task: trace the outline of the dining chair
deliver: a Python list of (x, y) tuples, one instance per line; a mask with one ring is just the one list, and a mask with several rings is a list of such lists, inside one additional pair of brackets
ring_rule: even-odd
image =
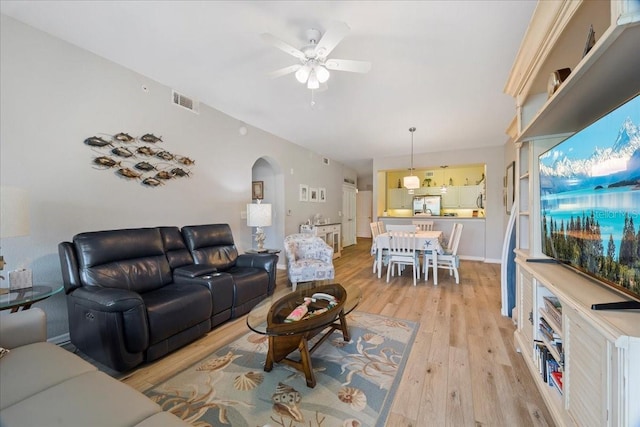
[(415, 225), (411, 224), (387, 224), (386, 227), (387, 232), (396, 231), (414, 232), (418, 229)]
[[(416, 225), (417, 231), (432, 231), (433, 229), (434, 221), (420, 220), (413, 220), (411, 224)], [(428, 256), (427, 255), (428, 252), (430, 256), (430, 251), (418, 250), (418, 256), (419, 258)], [(426, 269), (426, 265), (423, 261), (423, 273)]]
[[(374, 256), (373, 267), (373, 273), (375, 274), (381, 266), (378, 265), (378, 261), (376, 245), (376, 238), (380, 233), (379, 226), (379, 222), (371, 222), (370, 225), (372, 237), (371, 255)], [(383, 260), (388, 250), (384, 249), (383, 248)]]
[(418, 228), (419, 231), (432, 231), (433, 229), (434, 221), (418, 220), (413, 220), (412, 223), (414, 225)]
[[(459, 284), (459, 274), (458, 270), (459, 264), (459, 259), (457, 252), (463, 228), (463, 223), (454, 223), (451, 235), (446, 249), (445, 249), (443, 254), (438, 254), (437, 259), (437, 264), (436, 268), (441, 268), (449, 270), (449, 274), (455, 276), (456, 284)], [(425, 276), (425, 280), (428, 280), (429, 270), (433, 265), (433, 258), (425, 254), (424, 258)]]
[(414, 227), (413, 231), (396, 231), (392, 230), (388, 231), (389, 237), (389, 242), (387, 276), (387, 284), (391, 275), (395, 275), (393, 271), (394, 266), (398, 266), (398, 275), (402, 274), (401, 266), (404, 267), (409, 265), (412, 266), (413, 285), (416, 286), (417, 279), (419, 272), (419, 259), (416, 250), (416, 231)]
[(383, 222), (381, 221), (377, 221), (378, 229), (379, 233), (381, 234), (386, 232), (385, 226)]

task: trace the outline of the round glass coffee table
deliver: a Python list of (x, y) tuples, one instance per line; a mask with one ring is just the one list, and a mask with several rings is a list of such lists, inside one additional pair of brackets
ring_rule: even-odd
[[(272, 370), (274, 362), (287, 364), (305, 373), (306, 382), (308, 387), (315, 387), (316, 381), (312, 368), (310, 355), (329, 337), (334, 330), (341, 330), (345, 342), (350, 340), (346, 318), (347, 314), (354, 310), (362, 298), (362, 293), (358, 285), (342, 284), (328, 284), (324, 282), (311, 282), (298, 284), (296, 291), (287, 288), (279, 290), (253, 308), (247, 318), (247, 324), (250, 329), (258, 334), (267, 335), (269, 339), (269, 345), (264, 370), (268, 372)], [(305, 297), (309, 297), (316, 293), (326, 293), (343, 295), (342, 299), (336, 308), (320, 315), (289, 323), (277, 323), (274, 310), (290, 310), (303, 303)], [(295, 349), (300, 351), (300, 360), (294, 360), (288, 357)], [(322, 332), (319, 340), (309, 349), (309, 341)]]

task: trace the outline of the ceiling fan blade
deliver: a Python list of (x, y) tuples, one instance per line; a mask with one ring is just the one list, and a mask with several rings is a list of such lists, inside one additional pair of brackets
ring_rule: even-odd
[(349, 33), (350, 29), (346, 23), (342, 22), (336, 22), (330, 26), (315, 47), (316, 56), (322, 58), (326, 58), (342, 39)]
[(371, 62), (340, 59), (328, 59), (325, 63), (326, 68), (331, 70), (342, 71), (354, 72), (361, 73), (365, 73), (369, 72), (371, 68)]
[(301, 66), (301, 64), (296, 64), (276, 70), (269, 73), (267, 75), (271, 78), (277, 78), (297, 71)]
[(306, 59), (304, 53), (298, 49), (288, 44), (269, 33), (262, 33), (261, 37), (263, 41), (274, 46), (291, 55), (297, 58), (302, 60)]

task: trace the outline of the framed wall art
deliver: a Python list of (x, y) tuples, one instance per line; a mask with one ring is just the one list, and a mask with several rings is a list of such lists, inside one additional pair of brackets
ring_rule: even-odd
[(310, 201), (313, 202), (318, 202), (318, 189), (316, 188), (311, 188), (309, 189), (309, 193)]
[(505, 184), (506, 188), (505, 194), (506, 196), (505, 204), (506, 208), (506, 213), (510, 215), (515, 198), (515, 175), (514, 171), (515, 167), (515, 162), (512, 161), (507, 167), (506, 170)]
[(252, 184), (252, 199), (257, 200), (262, 200), (264, 197), (264, 182), (262, 181), (253, 181)]
[(302, 184), (301, 184), (299, 188), (299, 201), (301, 201), (305, 202), (309, 200), (309, 189), (308, 185)]
[(319, 193), (318, 198), (319, 196), (319, 202), (326, 202), (326, 188), (321, 188), (323, 187), (319, 188)]

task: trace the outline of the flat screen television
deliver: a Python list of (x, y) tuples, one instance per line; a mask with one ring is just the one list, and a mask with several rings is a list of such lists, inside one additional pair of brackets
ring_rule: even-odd
[(576, 269), (619, 291), (631, 296), (633, 300), (612, 304), (595, 304), (592, 309), (640, 308), (640, 94), (632, 98), (539, 156), (540, 205), (542, 250), (545, 255)]

